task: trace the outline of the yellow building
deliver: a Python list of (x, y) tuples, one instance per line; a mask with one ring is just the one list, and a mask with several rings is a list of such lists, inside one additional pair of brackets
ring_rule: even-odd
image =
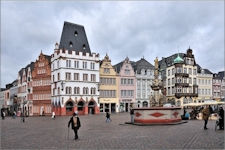
[(197, 74), (198, 84), (199, 88), (198, 86), (198, 95), (197, 102), (204, 102), (206, 100), (212, 100), (212, 84), (213, 74), (207, 70), (201, 68), (201, 73), (199, 73)]
[(114, 68), (111, 64), (111, 60), (109, 58), (107, 54), (106, 54), (105, 58), (100, 62), (100, 83), (99, 88), (100, 96), (99, 101), (100, 99), (100, 113), (107, 112), (109, 111), (110, 113), (119, 112), (119, 108), (118, 83), (118, 76)]

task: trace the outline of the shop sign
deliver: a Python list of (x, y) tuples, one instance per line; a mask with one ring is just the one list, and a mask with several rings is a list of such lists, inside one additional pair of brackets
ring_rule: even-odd
[(110, 100), (102, 99), (104, 100), (102, 101), (112, 101)]
[(123, 102), (130, 101), (132, 101), (132, 99), (122, 99)]

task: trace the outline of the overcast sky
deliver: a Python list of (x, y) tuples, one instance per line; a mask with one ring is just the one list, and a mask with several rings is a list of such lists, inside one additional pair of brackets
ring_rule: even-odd
[(14, 81), (18, 76), (18, 72), (21, 68), (25, 67), (31, 62), (37, 59), (41, 51), (47, 55), (51, 55), (54, 51), (55, 43), (60, 41), (64, 20), (72, 23), (84, 25), (90, 47), (92, 52), (99, 53), (102, 60), (107, 52), (114, 65), (122, 61), (128, 56), (130, 60), (137, 61), (143, 57), (152, 64), (154, 65), (154, 60), (157, 56), (160, 61), (162, 57), (167, 57), (178, 52), (178, 45), (180, 53), (185, 53), (189, 46), (193, 51), (197, 63), (203, 68), (209, 69), (211, 72), (216, 73), (220, 71), (224, 71), (224, 2), (205, 2), (201, 1), (197, 2), (155, 1), (144, 1), (138, 2), (134, 1), (100, 2), (28, 2), (11, 2), (1, 1), (1, 87), (5, 87), (5, 85)]

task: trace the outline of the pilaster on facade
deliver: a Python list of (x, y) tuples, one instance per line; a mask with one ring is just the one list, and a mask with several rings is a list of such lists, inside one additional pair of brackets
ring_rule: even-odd
[[(136, 96), (135, 94), (136, 99), (135, 103), (135, 107), (149, 107), (150, 105), (150, 98), (154, 93), (154, 92), (151, 88), (151, 86), (154, 80), (154, 66), (148, 62), (148, 61), (143, 58), (142, 58), (136, 62), (131, 62), (134, 69), (136, 81), (135, 85), (136, 87)], [(161, 76), (160, 75), (159, 80), (161, 80)]]

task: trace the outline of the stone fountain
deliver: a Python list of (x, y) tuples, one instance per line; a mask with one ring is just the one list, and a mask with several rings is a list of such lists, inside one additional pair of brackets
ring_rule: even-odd
[[(181, 117), (182, 113), (181, 107), (162, 107), (162, 106), (165, 101), (165, 95), (164, 93), (164, 98), (160, 91), (164, 90), (163, 87), (163, 85), (161, 81), (159, 81), (158, 63), (158, 59), (156, 56), (155, 64), (154, 77), (154, 81), (151, 87), (154, 91), (154, 94), (151, 96), (150, 101), (151, 106), (148, 108), (145, 107), (141, 108), (134, 108), (134, 115), (135, 113), (134, 119), (134, 123), (132, 124), (141, 125), (157, 125), (178, 124), (183, 123), (188, 121), (182, 121)], [(129, 125), (129, 122), (125, 122), (128, 123)]]

